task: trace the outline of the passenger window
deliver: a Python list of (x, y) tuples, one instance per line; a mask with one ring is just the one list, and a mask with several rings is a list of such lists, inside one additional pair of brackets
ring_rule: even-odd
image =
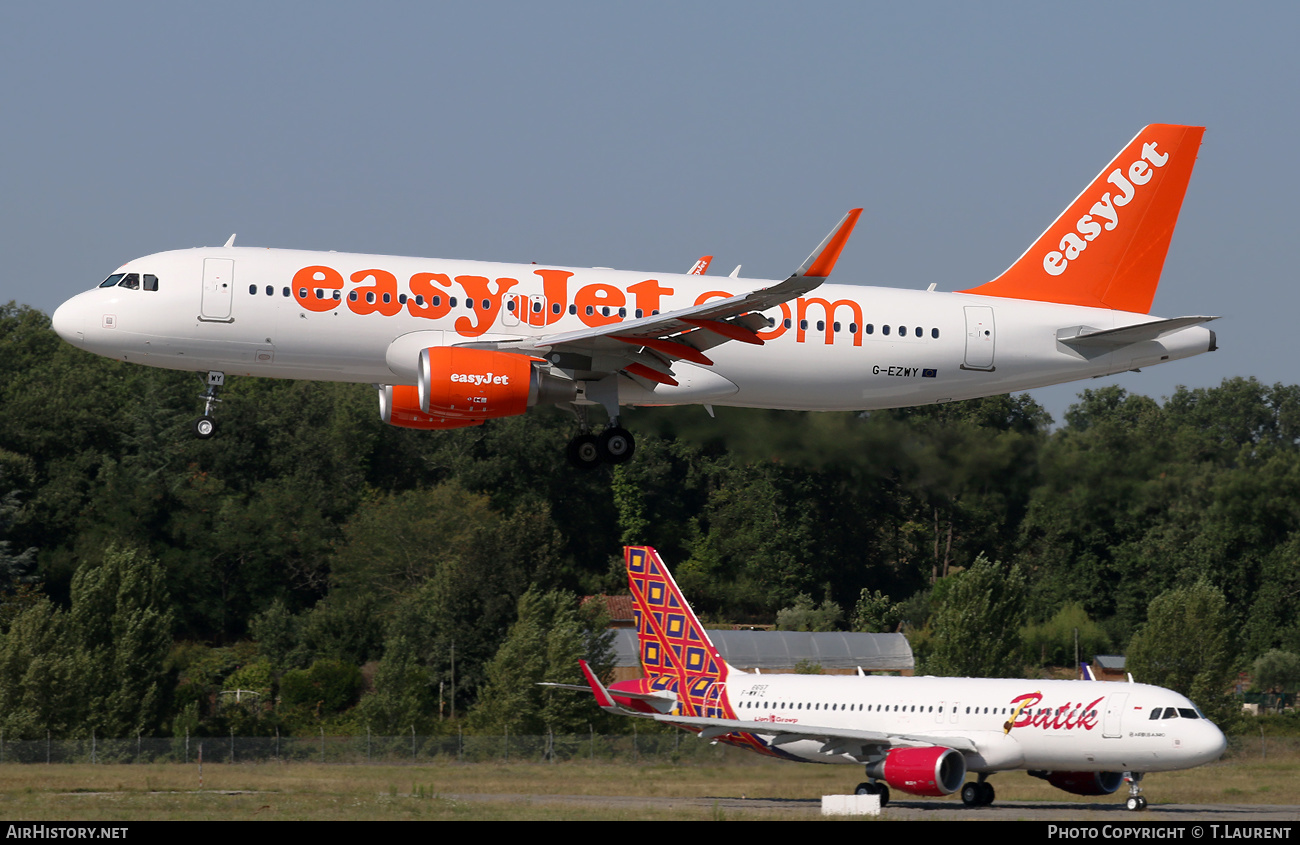
[(257, 291), (256, 285), (250, 285), (249, 287), (249, 291), (250, 295), (255, 295)]
[[(270, 284), (265, 287), (265, 294), (269, 297), (274, 295), (274, 288)], [(148, 281), (148, 277), (146, 277), (146, 286)]]
[(939, 331), (936, 327), (931, 330), (931, 335), (933, 339), (938, 339), (939, 335)]

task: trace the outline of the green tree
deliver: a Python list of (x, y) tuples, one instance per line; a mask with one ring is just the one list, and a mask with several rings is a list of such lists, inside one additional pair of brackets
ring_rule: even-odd
[(839, 630), (843, 615), (843, 609), (828, 598), (824, 599), (820, 607), (815, 605), (812, 598), (806, 594), (799, 594), (792, 605), (777, 612), (777, 629), (784, 631), (826, 632)]
[(947, 579), (950, 583), (934, 597), (937, 604), (931, 617), (932, 647), (924, 662), (926, 673), (942, 676), (996, 677), (1017, 677), (1021, 674), (1019, 632), (1025, 616), (1026, 584), (1022, 570), (1018, 565), (1006, 566), (989, 560), (981, 555), (969, 569)]
[(612, 667), (612, 632), (607, 630), (600, 619), (578, 612), (575, 595), (559, 591), (541, 592), (531, 589), (519, 599), (517, 619), (486, 669), (484, 684), (470, 722), (481, 731), (541, 734), (549, 729), (561, 733), (576, 732), (601, 716), (589, 695), (537, 686), (541, 682), (585, 684), (578, 662), (585, 659), (600, 678)]
[(1126, 667), (1137, 681), (1171, 689), (1189, 697), (1220, 726), (1230, 725), (1235, 716), (1231, 695), (1235, 669), (1228, 624), (1229, 618), (1223, 593), (1203, 578), (1189, 586), (1172, 588), (1157, 596), (1149, 605), (1146, 622), (1135, 633), (1127, 648)]

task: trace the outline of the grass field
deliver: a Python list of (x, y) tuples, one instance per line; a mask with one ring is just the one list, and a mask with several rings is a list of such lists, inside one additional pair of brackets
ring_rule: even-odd
[[(705, 807), (650, 808), (619, 804), (619, 797), (638, 797), (815, 799), (824, 794), (848, 792), (861, 778), (856, 767), (787, 764), (737, 752), (722, 764), (492, 763), (425, 765), (328, 765), (297, 763), (205, 764), (201, 774), (196, 764), (0, 764), (0, 814), (9, 821), (271, 820), (709, 819), (722, 815)], [(1262, 757), (1258, 742), (1233, 750), (1224, 761), (1189, 771), (1152, 775), (1143, 783), (1153, 803), (1300, 805), (1300, 749), (1273, 742)], [(1121, 803), (1124, 792), (1101, 798), (1075, 798), (1019, 771), (994, 776), (999, 801)], [(507, 798), (518, 794), (592, 797), (576, 802), (526, 803)], [(808, 818), (806, 808), (784, 814), (763, 813), (761, 818)], [(954, 797), (935, 800), (958, 804)], [(729, 812), (725, 818), (748, 817)]]

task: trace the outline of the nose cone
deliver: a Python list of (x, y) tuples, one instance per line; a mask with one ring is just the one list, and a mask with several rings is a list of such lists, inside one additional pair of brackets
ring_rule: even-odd
[(66, 341), (78, 346), (84, 346), (84, 315), (77, 296), (58, 307), (52, 317), (52, 326), (55, 332)]
[(1194, 766), (1215, 761), (1220, 758), (1225, 751), (1227, 746), (1226, 737), (1218, 727), (1206, 719), (1201, 726), (1203, 729), (1194, 742), (1193, 750), (1195, 757)]

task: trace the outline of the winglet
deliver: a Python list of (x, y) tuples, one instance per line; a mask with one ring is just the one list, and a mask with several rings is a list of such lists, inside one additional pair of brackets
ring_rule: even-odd
[(849, 211), (826, 237), (793, 275), (823, 279), (829, 277), (863, 210), (861, 207)]
[(610, 712), (623, 713), (624, 709), (617, 705), (605, 687), (590, 668), (585, 660), (580, 660), (579, 664), (595, 698), (596, 702), (602, 709)]

